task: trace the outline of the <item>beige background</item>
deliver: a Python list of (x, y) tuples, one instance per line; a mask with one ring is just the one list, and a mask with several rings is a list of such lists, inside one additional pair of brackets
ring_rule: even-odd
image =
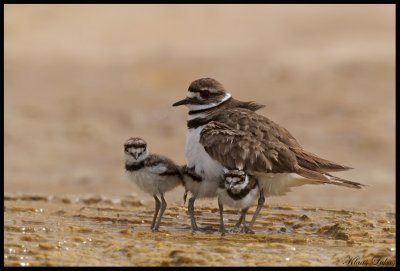
[[(369, 185), (364, 191), (327, 186), (299, 188), (285, 197), (273, 198), (266, 201), (299, 205), (359, 208), (394, 208), (395, 196), (395, 5), (22, 5), (5, 5), (5, 193), (19, 192), (51, 194), (99, 194), (119, 197), (133, 192), (141, 194), (124, 176), (122, 144), (129, 136), (140, 136), (147, 140), (151, 151), (169, 156), (183, 165), (184, 156), (186, 108), (172, 108), (171, 103), (183, 98), (191, 81), (203, 77), (215, 77), (238, 99), (259, 101), (267, 106), (260, 113), (285, 126), (305, 148), (323, 157), (356, 168), (336, 175)], [(167, 199), (181, 201), (183, 188), (167, 195)]]

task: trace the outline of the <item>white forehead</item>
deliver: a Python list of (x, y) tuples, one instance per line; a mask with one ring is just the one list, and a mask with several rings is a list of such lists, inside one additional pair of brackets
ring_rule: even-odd
[(239, 177), (226, 177), (225, 179), (227, 182), (238, 181), (242, 179)]
[(142, 151), (145, 149), (142, 147), (137, 148), (135, 147), (131, 147), (130, 146), (129, 151)]
[(188, 91), (187, 93), (187, 97), (190, 98), (200, 98), (199, 93), (198, 92), (194, 92)]

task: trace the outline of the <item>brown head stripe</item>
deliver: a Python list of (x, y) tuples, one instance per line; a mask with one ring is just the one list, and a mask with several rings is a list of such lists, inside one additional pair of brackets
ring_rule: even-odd
[(226, 177), (241, 177), (245, 176), (245, 173), (240, 171), (232, 171), (225, 173), (224, 177), (225, 176)]

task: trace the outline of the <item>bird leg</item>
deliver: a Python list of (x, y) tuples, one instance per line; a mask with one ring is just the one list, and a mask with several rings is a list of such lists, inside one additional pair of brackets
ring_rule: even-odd
[(151, 226), (151, 230), (153, 230), (160, 207), (160, 202), (156, 195), (153, 195), (153, 196), (155, 200), (155, 208), (153, 220)]
[(188, 191), (186, 188), (185, 191), (183, 198), (184, 202), (184, 206), (186, 203), (186, 202)]
[(254, 232), (251, 228), (246, 225), (245, 218), (247, 212), (249, 208), (246, 208), (242, 210), (243, 218), (243, 223), (242, 221), (243, 227), (242, 229), (241, 232), (254, 234)]
[(192, 232), (201, 231), (208, 231), (212, 229), (212, 226), (200, 227), (197, 225), (194, 212), (194, 203), (198, 195), (198, 193), (196, 193), (195, 195), (188, 200), (188, 211), (190, 218), (191, 222)]
[(262, 189), (260, 189), (260, 196), (259, 198), (257, 207), (252, 219), (250, 223), (250, 228), (252, 228), (257, 217), (260, 211), (264, 205), (265, 201), (264, 193)]
[(241, 212), (241, 214), (238, 220), (233, 229), (229, 230), (231, 231), (229, 232), (236, 233), (240, 232), (240, 226), (242, 223), (243, 219), (245, 215), (245, 213)]
[(223, 205), (220, 200), (219, 196), (218, 198), (218, 202), (220, 217), (220, 224), (219, 231), (220, 231), (222, 236), (226, 234), (227, 232), (224, 226), (223, 217)]
[(160, 225), (161, 219), (167, 206), (167, 204), (164, 198), (163, 193), (160, 193), (161, 197), (161, 202), (160, 213), (157, 221), (155, 227), (154, 225), (153, 231), (158, 231), (158, 229)]
[(200, 230), (196, 223), (194, 212), (194, 203), (197, 197), (197, 194), (193, 195), (189, 200), (188, 203), (188, 210), (191, 222), (192, 231), (196, 231)]

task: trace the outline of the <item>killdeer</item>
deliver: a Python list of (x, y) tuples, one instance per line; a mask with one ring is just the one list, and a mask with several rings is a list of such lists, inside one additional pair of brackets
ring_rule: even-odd
[[(224, 181), (220, 183), (219, 187), (217, 191), (218, 195), (218, 202), (220, 214), (220, 231), (223, 235), (227, 232), (224, 226), (223, 217), (223, 205), (225, 204), (231, 207), (236, 208), (241, 210), (241, 215), (232, 232), (238, 232), (241, 224), (243, 224), (243, 231), (247, 233), (254, 233), (251, 228), (255, 222), (256, 218), (264, 203), (264, 195), (262, 191), (260, 191), (258, 182), (254, 177), (247, 175), (244, 171), (237, 169), (230, 170), (224, 168)], [(250, 226), (246, 226), (246, 215), (249, 208), (253, 205), (257, 198), (259, 199), (257, 208), (253, 216)]]
[[(254, 112), (263, 106), (253, 102), (242, 102), (234, 99), (217, 80), (210, 78), (204, 78), (193, 81), (189, 86), (186, 98), (173, 104), (173, 106), (186, 105), (189, 109), (187, 125), (188, 129), (186, 145), (186, 156), (188, 167), (193, 168), (196, 173), (204, 178), (202, 189), (213, 192), (223, 175), (223, 167), (243, 170), (248, 174), (255, 177), (261, 184), (261, 189), (265, 196), (277, 196), (286, 194), (293, 187), (308, 184), (331, 184), (353, 188), (362, 188), (362, 184), (346, 180), (329, 174), (331, 172), (347, 170), (351, 168), (322, 158), (304, 149), (290, 133), (289, 131), (267, 118)], [(195, 198), (201, 194), (202, 190), (197, 194), (188, 203), (193, 205)]]
[(194, 215), (194, 203), (197, 198), (213, 198), (217, 196), (217, 189), (219, 184), (223, 179), (224, 174), (222, 165), (208, 154), (200, 143), (200, 133), (204, 127), (208, 122), (208, 116), (229, 108), (242, 108), (251, 111), (256, 111), (264, 106), (253, 102), (244, 102), (236, 100), (226, 93), (222, 85), (216, 81), (211, 79), (205, 79), (205, 81), (196, 81), (191, 84), (188, 91), (186, 99), (173, 104), (172, 106), (185, 105), (190, 109), (187, 123), (188, 129), (186, 144), (186, 158), (187, 162), (185, 178), (185, 185), (187, 190), (191, 192), (192, 196), (189, 200), (188, 205), (188, 211), (190, 216), (192, 229), (194, 231), (205, 230), (198, 227)]
[[(153, 220), (151, 226), (151, 230), (158, 231), (161, 219), (166, 208), (167, 204), (164, 198), (164, 193), (171, 190), (183, 182), (183, 176), (180, 167), (176, 165), (173, 161), (166, 157), (154, 154), (150, 154), (147, 148), (147, 143), (142, 139), (138, 137), (133, 138), (129, 138), (124, 145), (125, 167), (127, 175), (140, 189), (152, 195), (155, 200), (155, 208)], [(161, 196), (161, 203), (157, 196), (157, 195)]]

